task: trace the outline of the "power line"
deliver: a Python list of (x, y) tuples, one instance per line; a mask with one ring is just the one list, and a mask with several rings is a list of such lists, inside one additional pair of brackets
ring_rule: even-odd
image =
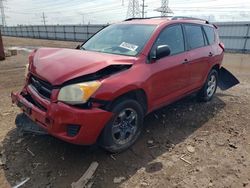
[[(129, 8), (127, 9), (121, 5), (122, 0), (107, 4), (103, 2), (92, 3), (93, 1), (87, 0), (83, 4), (87, 6), (81, 6), (82, 0), (71, 0), (72, 4), (59, 4), (56, 0), (53, 4), (51, 0), (49, 3), (37, 3), (32, 7), (24, 7), (24, 5), (15, 7), (15, 9), (9, 10), (5, 9), (5, 13), (11, 15), (11, 20), (17, 22), (15, 16), (19, 14), (22, 15), (30, 15), (28, 19), (41, 20), (40, 15), (37, 10), (40, 6), (40, 5), (44, 7), (41, 12), (46, 12), (45, 20), (45, 24), (52, 23), (56, 23), (57, 18), (61, 18), (59, 22), (71, 23), (70, 19), (79, 22), (83, 22), (82, 16), (77, 15), (76, 11), (85, 10), (84, 13), (88, 15), (84, 17), (85, 22), (94, 15), (98, 17), (99, 22), (101, 20), (105, 20), (104, 14), (115, 15), (115, 21), (121, 20), (123, 16), (125, 17), (128, 12)], [(219, 14), (233, 12), (231, 13), (236, 13), (250, 10), (249, 5), (243, 6), (242, 4), (233, 2), (225, 4), (226, 6), (219, 3), (221, 1), (216, 2), (216, 4), (213, 3), (214, 0), (207, 0), (206, 3), (209, 2), (209, 4), (202, 4), (202, 2), (196, 2), (196, 0), (178, 0), (172, 3), (171, 10), (175, 11), (181, 14), (189, 14), (194, 11), (199, 13), (204, 12)], [(136, 2), (141, 3), (145, 2), (149, 5), (147, 11), (152, 14), (152, 12), (155, 8), (159, 7), (162, 1), (156, 0), (129, 0), (125, 1), (125, 5), (132, 2), (132, 11), (134, 15), (128, 17), (138, 17), (145, 16), (146, 10), (140, 5), (136, 9)], [(135, 10), (139, 10), (139, 15), (135, 16)], [(46, 16), (50, 17), (49, 22), (46, 20)], [(11, 1), (8, 1), (8, 5), (12, 3)], [(15, 4), (13, 2), (12, 6), (13, 8)], [(68, 18), (67, 21), (62, 18)], [(114, 18), (106, 18), (111, 20)], [(168, 6), (168, 2), (166, 1), (166, 2)], [(165, 7), (161, 6), (160, 8)], [(51, 6), (48, 5), (51, 4)], [(22, 17), (19, 18), (22, 19)]]
[[(32, 8), (33, 11), (46, 10), (46, 12), (50, 10), (61, 9), (65, 9), (63, 8), (69, 9), (67, 8), (72, 8), (76, 7), (77, 9), (81, 4), (82, 6), (83, 2), (82, 0), (77, 0), (79, 1), (72, 2), (72, 0), (68, 2), (61, 3), (57, 2), (59, 3), (53, 2), (45, 3), (41, 1), (41, 3), (38, 2), (36, 3), (34, 8)], [(24, 8), (23, 10), (25, 11), (29, 10)]]
[(0, 4), (1, 14), (2, 21), (2, 25), (5, 26), (7, 25), (6, 22), (5, 12), (3, 2), (3, 0), (0, 0)]

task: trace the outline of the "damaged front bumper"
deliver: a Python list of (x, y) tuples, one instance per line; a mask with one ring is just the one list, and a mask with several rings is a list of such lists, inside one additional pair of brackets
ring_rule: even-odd
[(110, 119), (112, 117), (112, 113), (98, 108), (86, 109), (81, 109), (71, 106), (65, 104), (61, 102), (51, 102), (43, 98), (36, 94), (31, 88), (27, 88), (29, 91), (27, 95), (31, 95), (28, 97), (22, 93), (11, 93), (12, 102), (16, 104), (31, 120), (37, 124), (47, 132), (52, 135), (64, 141), (76, 144), (85, 145), (89, 145), (95, 143), (97, 139), (103, 128)]

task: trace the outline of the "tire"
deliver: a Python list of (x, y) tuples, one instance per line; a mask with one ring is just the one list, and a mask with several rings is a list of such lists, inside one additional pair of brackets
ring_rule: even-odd
[(201, 101), (206, 102), (210, 101), (213, 97), (217, 89), (218, 81), (218, 72), (214, 69), (212, 69), (209, 74), (207, 78), (206, 82), (203, 87), (199, 92), (198, 95), (198, 99)]
[(112, 105), (111, 110), (114, 114), (114, 115), (107, 125), (104, 128), (101, 134), (99, 141), (99, 145), (106, 150), (112, 153), (118, 153), (123, 151), (133, 145), (140, 135), (142, 131), (144, 115), (143, 109), (141, 105), (137, 101), (130, 99), (122, 99), (117, 101)]

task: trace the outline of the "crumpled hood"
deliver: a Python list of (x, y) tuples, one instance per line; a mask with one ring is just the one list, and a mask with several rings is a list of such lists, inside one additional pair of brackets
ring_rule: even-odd
[(54, 48), (40, 48), (35, 53), (33, 62), (30, 69), (32, 73), (40, 77), (40, 78), (49, 82), (53, 85), (59, 85), (67, 81), (78, 77), (97, 72), (97, 71), (106, 67), (110, 65), (117, 65), (132, 64), (136, 59), (136, 57), (132, 57), (119, 55), (107, 54), (103, 53), (72, 49)]

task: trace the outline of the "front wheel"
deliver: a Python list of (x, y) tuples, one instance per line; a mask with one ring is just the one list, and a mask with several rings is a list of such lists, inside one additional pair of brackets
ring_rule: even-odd
[(112, 112), (114, 112), (114, 115), (110, 122), (107, 124), (103, 130), (99, 141), (100, 141), (101, 148), (102, 147), (110, 152), (115, 153), (120, 152), (126, 149), (135, 143), (135, 142), (139, 136), (142, 130), (143, 122), (144, 115), (142, 106), (136, 101), (131, 99), (122, 99), (124, 100), (119, 100), (115, 103), (111, 109)]
[(207, 78), (206, 82), (203, 87), (199, 92), (198, 94), (198, 98), (202, 101), (206, 101), (204, 102), (210, 101), (213, 97), (216, 91), (218, 82), (218, 72), (214, 69), (212, 69), (209, 74)]

